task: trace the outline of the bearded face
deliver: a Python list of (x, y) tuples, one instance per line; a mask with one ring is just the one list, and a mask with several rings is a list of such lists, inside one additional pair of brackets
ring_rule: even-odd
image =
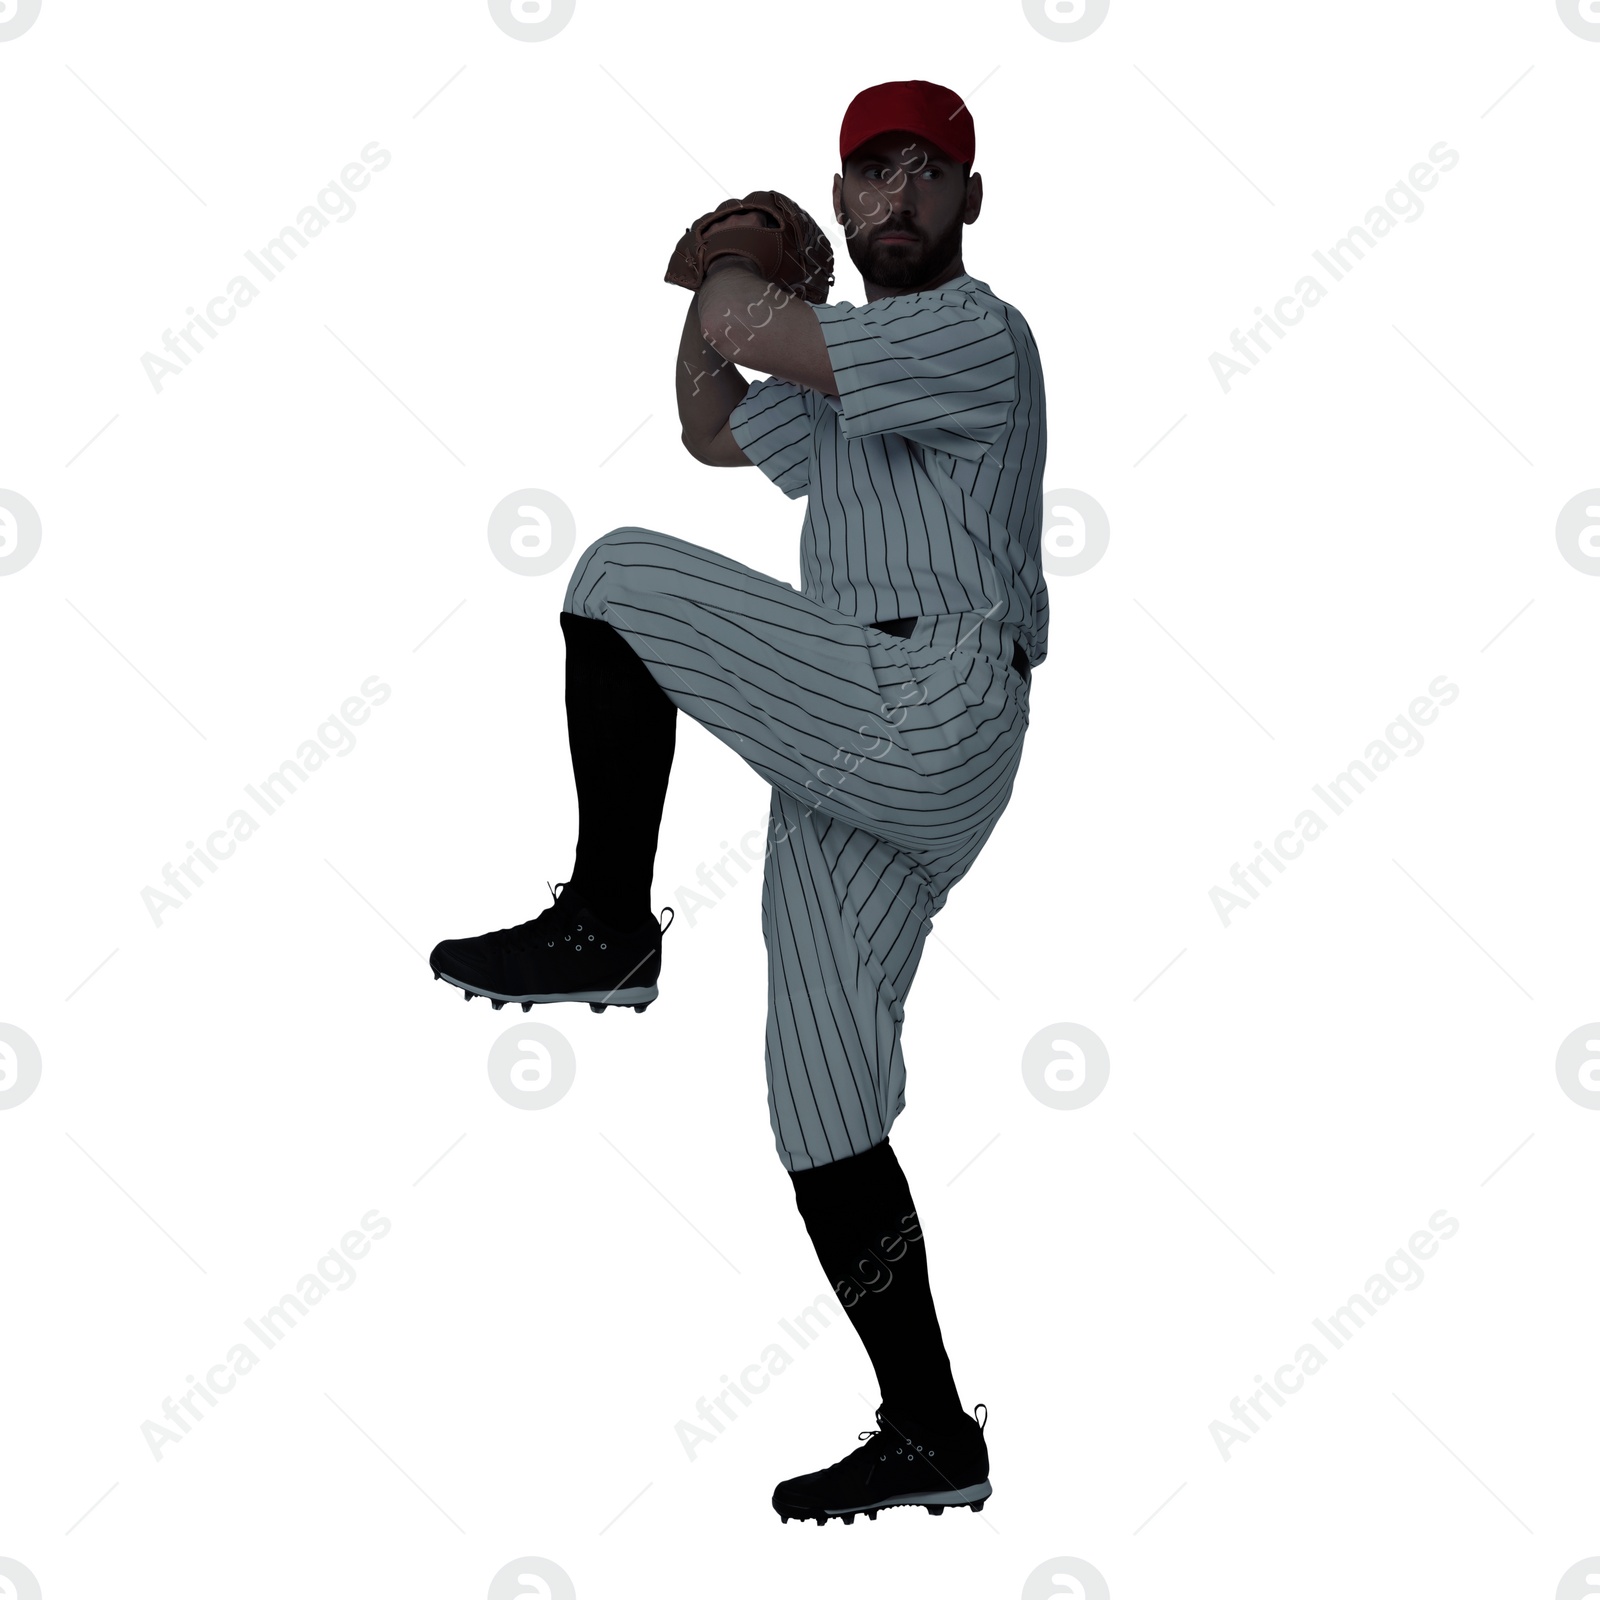
[(913, 291), (959, 269), (964, 225), (976, 220), (981, 201), (981, 182), (933, 146), (909, 134), (891, 133), (870, 142), (848, 157), (843, 174), (835, 182), (836, 213), (844, 223), (849, 256), (868, 284), (893, 292)]
[(877, 226), (852, 232), (847, 242), (850, 257), (865, 280), (891, 289), (910, 289), (936, 278), (958, 257), (962, 242), (962, 222), (959, 216), (936, 234), (930, 234), (924, 227), (902, 214), (894, 214)]

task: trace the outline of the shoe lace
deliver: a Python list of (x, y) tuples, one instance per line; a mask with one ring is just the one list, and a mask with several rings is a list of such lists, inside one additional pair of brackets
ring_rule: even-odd
[(546, 881), (554, 902), (536, 917), (523, 923), (499, 931), (514, 949), (526, 949), (548, 938), (549, 931), (557, 924), (558, 915), (561, 911), (561, 891), (567, 887), (567, 883), (551, 884)]
[(858, 1439), (864, 1441), (852, 1455), (870, 1458), (874, 1453), (880, 1461), (887, 1461), (892, 1454), (911, 1457), (916, 1455), (933, 1456), (935, 1451), (911, 1439), (903, 1430), (889, 1422), (884, 1415), (884, 1409), (881, 1405), (875, 1414), (876, 1428), (858, 1433)]
[[(887, 1461), (892, 1453), (909, 1457), (921, 1456), (930, 1461), (937, 1453), (935, 1447), (916, 1441), (904, 1430), (885, 1417), (881, 1404), (874, 1416), (879, 1427), (858, 1433), (858, 1439), (865, 1442), (852, 1455), (867, 1456), (876, 1453), (879, 1460)], [(973, 1420), (979, 1423), (980, 1435), (986, 1430), (988, 1407), (980, 1403), (974, 1410)], [(976, 1415), (976, 1410), (982, 1410), (983, 1416), (980, 1420)]]
[[(571, 918), (577, 907), (563, 904), (563, 892), (571, 886), (568, 880), (551, 884), (547, 879), (547, 886), (552, 896), (552, 904), (536, 917), (524, 923), (499, 931), (515, 949), (523, 951), (536, 948), (551, 948), (557, 941), (551, 935), (560, 932), (562, 943), (571, 937), (563, 923)], [(676, 913), (668, 906), (664, 911), (664, 919), (658, 919), (657, 925), (663, 934), (671, 925)], [(572, 932), (583, 932), (583, 924), (573, 921)], [(602, 941), (597, 947), (603, 951), (608, 946)]]

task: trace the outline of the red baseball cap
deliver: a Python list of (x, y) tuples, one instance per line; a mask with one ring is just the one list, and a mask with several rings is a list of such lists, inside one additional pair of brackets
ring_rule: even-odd
[(973, 120), (962, 99), (948, 88), (922, 80), (887, 82), (865, 89), (855, 96), (846, 110), (840, 132), (840, 163), (868, 141), (886, 132), (903, 130), (917, 135), (957, 162), (969, 163), (974, 159), (975, 131)]

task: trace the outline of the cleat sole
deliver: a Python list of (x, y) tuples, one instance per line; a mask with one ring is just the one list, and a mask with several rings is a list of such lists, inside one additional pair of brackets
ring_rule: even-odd
[(820, 1511), (791, 1504), (784, 1506), (774, 1502), (774, 1509), (785, 1524), (792, 1519), (802, 1522), (815, 1521), (820, 1526), (832, 1517), (851, 1525), (857, 1515), (863, 1515), (870, 1521), (876, 1521), (879, 1511), (900, 1507), (923, 1507), (930, 1515), (939, 1516), (950, 1506), (966, 1506), (976, 1513), (983, 1509), (992, 1493), (991, 1485), (987, 1479), (980, 1484), (961, 1489), (914, 1494), (887, 1499), (874, 1505)]
[(535, 1004), (588, 1003), (593, 1011), (631, 1006), (636, 1012), (642, 1012), (659, 996), (656, 985), (573, 991), (568, 993), (528, 994), (507, 994), (487, 990), (445, 973), (435, 970), (434, 976), (460, 989), (468, 1001), (479, 995), (490, 1000), (492, 1008), (498, 1010), (508, 1003), (519, 1004), (525, 1013)]

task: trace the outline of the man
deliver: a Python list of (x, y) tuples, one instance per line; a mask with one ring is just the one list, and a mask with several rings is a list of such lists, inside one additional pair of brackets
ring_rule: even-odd
[[(887, 1135), (904, 1102), (903, 1008), (933, 917), (975, 858), (1009, 800), (1028, 722), (1030, 666), (1046, 654), (1047, 598), (1040, 566), (1045, 409), (1038, 353), (1022, 316), (964, 270), (963, 233), (982, 209), (971, 115), (951, 90), (914, 80), (877, 85), (857, 96), (845, 114), (832, 199), (868, 301), (813, 306), (763, 280), (744, 256), (714, 258), (691, 305), (680, 343), (677, 390), (685, 449), (708, 466), (757, 466), (792, 498), (806, 497), (800, 591), (706, 549), (642, 528), (619, 528), (592, 544), (576, 565), (563, 603), (569, 736), (580, 815), (575, 864), (554, 905), (532, 923), (436, 947), (434, 973), (499, 1005), (570, 999), (643, 1008), (656, 998), (662, 928), (648, 910), (654, 854), (680, 707), (725, 742), (773, 785), (761, 917), (768, 958), (767, 1068), (771, 1125), (818, 1259), (870, 1355), (882, 1392), (877, 1431), (835, 1466), (778, 1485), (778, 1514), (822, 1521), (902, 1504), (982, 1506), (991, 1490), (982, 1424), (961, 1405), (940, 1333), (915, 1206)], [(734, 363), (770, 375), (749, 384)]]

